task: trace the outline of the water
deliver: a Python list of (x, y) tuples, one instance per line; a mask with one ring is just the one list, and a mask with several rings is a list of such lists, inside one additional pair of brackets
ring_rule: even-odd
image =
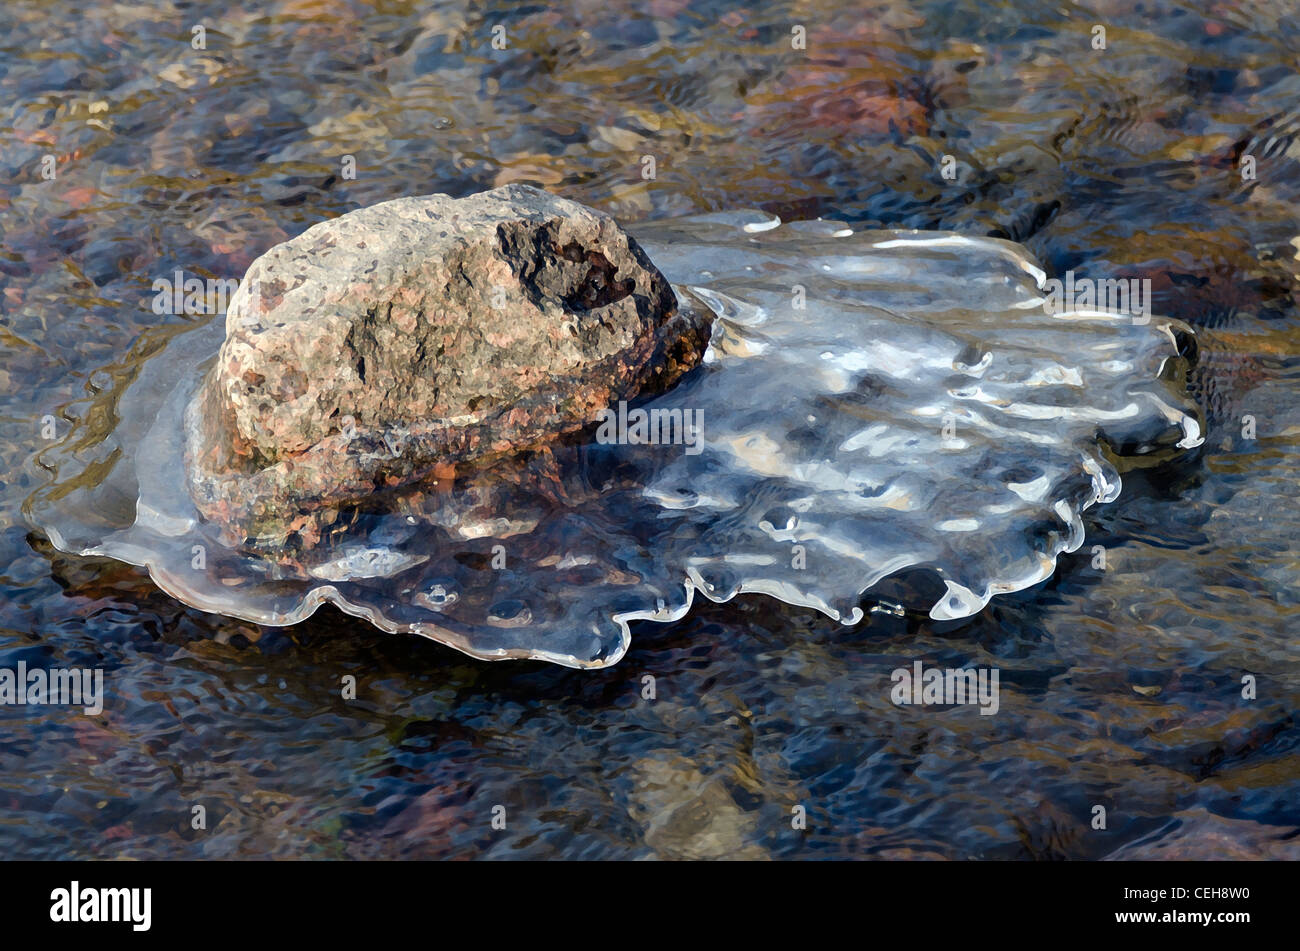
[[(0, 490), (0, 666), (103, 667), (107, 709), (97, 718), (59, 707), (0, 708), (0, 842), (9, 856), (736, 856), (1095, 857), (1218, 843), (1225, 852), (1294, 856), (1297, 813), (1295, 477), (1299, 463), (1295, 318), (1299, 96), (1295, 8), (1216, 5), (1209, 14), (1173, 4), (1064, 14), (1027, 5), (881, 4), (840, 14), (832, 3), (703, 7), (664, 1), (641, 11), (619, 2), (549, 7), (288, 3), (259, 14), (199, 4), (181, 8), (6, 6), (0, 61), (0, 313), (0, 446), (7, 475)], [(267, 628), (186, 608), (119, 561), (59, 554), (19, 511), (38, 482), (27, 469), (49, 415), (66, 435), (65, 407), (127, 382), (164, 339), (204, 318), (153, 314), (151, 283), (175, 272), (236, 279), (260, 251), (328, 216), (399, 195), (477, 190), (508, 181), (528, 181), (613, 212), (634, 229), (653, 219), (752, 206), (788, 219), (826, 216), (855, 228), (939, 228), (1022, 241), (1055, 274), (1150, 278), (1156, 311), (1197, 327), (1202, 361), (1192, 383), (1210, 427), (1198, 457), (1126, 474), (1120, 499), (1083, 514), (1088, 542), (1040, 586), (1002, 596), (964, 623), (873, 612), (856, 628), (758, 594), (695, 607), (676, 623), (633, 622), (628, 653), (603, 671), (475, 661), (419, 638), (388, 635), (327, 607), (295, 627)], [(999, 668), (1001, 709), (898, 707), (889, 700), (890, 671), (913, 664)], [(790, 24), (807, 25), (808, 50), (790, 50)], [(207, 51), (190, 49), (191, 23), (207, 24)], [(504, 24), (511, 48), (491, 50), (492, 25)], [(808, 831), (790, 830), (790, 808), (808, 809)], [(1107, 50), (1090, 49), (1092, 24), (1107, 26)], [(208, 809), (207, 830), (190, 828), (194, 804)], [(346, 675), (358, 678), (357, 700), (339, 697)], [(1090, 827), (1096, 804), (1108, 809), (1107, 829)], [(507, 829), (490, 827), (493, 806), (506, 807)], [(357, 179), (343, 178), (342, 155), (356, 156)], [(1256, 678), (1256, 700), (1241, 697), (1244, 675)], [(58, 177), (40, 179), (47, 153)]]

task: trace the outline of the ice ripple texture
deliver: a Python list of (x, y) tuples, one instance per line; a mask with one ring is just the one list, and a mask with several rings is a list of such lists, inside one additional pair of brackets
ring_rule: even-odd
[[(64, 411), (76, 423), (70, 436), (38, 457), (48, 483), (28, 500), (27, 514), (59, 550), (142, 565), (164, 591), (193, 607), (271, 625), (297, 623), (328, 601), (389, 631), (419, 633), (481, 659), (533, 658), (576, 667), (601, 667), (619, 661), (630, 644), (629, 621), (679, 619), (698, 593), (717, 602), (757, 592), (855, 624), (866, 610), (921, 610), (938, 620), (973, 616), (996, 594), (1024, 589), (1051, 576), (1057, 557), (1084, 544), (1083, 510), (1118, 497), (1124, 468), (1166, 460), (1201, 444), (1202, 421), (1183, 384), (1196, 347), (1191, 329), (1175, 320), (1083, 312), (1048, 313), (1043, 294), (1044, 273), (1023, 248), (1010, 242), (935, 232), (859, 232), (825, 221), (785, 223), (760, 212), (736, 212), (645, 224), (633, 230), (686, 306), (707, 307), (717, 315), (706, 362), (673, 390), (631, 409), (681, 411), (701, 423), (695, 446), (602, 444), (596, 430), (498, 468), (386, 494), (340, 516), (319, 544), (303, 552), (258, 552), (229, 549), (199, 517), (184, 490), (184, 409), (221, 343), (223, 320), (148, 334), (125, 361), (96, 376), (103, 388)], [(919, 575), (935, 584), (898, 586), (897, 579)]]

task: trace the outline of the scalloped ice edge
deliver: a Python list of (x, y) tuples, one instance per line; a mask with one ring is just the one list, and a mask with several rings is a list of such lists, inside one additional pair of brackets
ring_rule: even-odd
[[(847, 619), (821, 599), (804, 596), (763, 582), (741, 583), (726, 594), (716, 594), (695, 568), (688, 568), (683, 584), (685, 602), (678, 608), (615, 613), (610, 619), (620, 627), (617, 648), (595, 661), (539, 649), (474, 650), (459, 634), (431, 623), (398, 624), (375, 609), (346, 599), (333, 584), (323, 584), (307, 591), (292, 611), (273, 615), (245, 614), (226, 605), (219, 609), (200, 594), (173, 582), (168, 572), (152, 558), (133, 559), (121, 550), (111, 553), (98, 546), (78, 552), (82, 556), (107, 557), (144, 568), (155, 585), (172, 599), (203, 611), (270, 627), (290, 626), (310, 618), (324, 603), (330, 603), (346, 614), (362, 619), (388, 633), (418, 635), (481, 661), (536, 660), (576, 669), (601, 669), (617, 664), (631, 647), (630, 621), (644, 620), (671, 624), (689, 615), (697, 591), (714, 604), (724, 604), (749, 593), (767, 595), (787, 605), (812, 609), (849, 627), (858, 624), (866, 615), (860, 606)], [(1061, 554), (1076, 551), (1085, 541), (1081, 513), (1100, 499), (1096, 496), (1077, 511), (1071, 510), (1070, 539), (1042, 557), (1039, 570), (1016, 580), (992, 583), (982, 595), (939, 575), (946, 587), (945, 595), (931, 608), (929, 617), (936, 620), (957, 620), (980, 613), (996, 594), (1010, 593), (1031, 587), (1051, 577)], [(69, 551), (56, 529), (46, 529), (55, 548)], [(877, 582), (857, 591), (861, 599)], [(1110, 484), (1118, 493), (1120, 479)], [(955, 606), (951, 611), (944, 607), (950, 602)]]
[[(726, 604), (741, 595), (764, 594), (790, 606), (812, 609), (849, 627), (858, 624), (866, 615), (859, 605), (847, 619), (823, 600), (763, 582), (741, 583), (725, 594), (716, 594), (694, 567), (688, 567), (683, 582), (685, 601), (679, 608), (621, 612), (610, 617), (620, 630), (616, 649), (594, 660), (538, 649), (475, 650), (457, 633), (431, 623), (396, 624), (375, 609), (346, 599), (333, 584), (322, 584), (307, 591), (292, 611), (269, 616), (245, 614), (226, 606), (220, 609), (197, 593), (173, 581), (168, 572), (151, 557), (132, 557), (121, 549), (112, 554), (99, 545), (79, 552), (83, 556), (107, 557), (144, 568), (154, 584), (168, 596), (197, 609), (266, 626), (289, 626), (310, 618), (327, 601), (349, 616), (357, 617), (388, 633), (418, 635), (482, 661), (536, 660), (576, 669), (599, 669), (616, 665), (631, 647), (630, 621), (642, 620), (674, 624), (692, 611), (696, 591), (715, 604)], [(1040, 558), (1038, 569), (1020, 578), (991, 583), (981, 595), (937, 573), (946, 586), (945, 592), (928, 614), (933, 620), (959, 620), (980, 613), (996, 595), (1028, 589), (1052, 576), (1061, 554), (1075, 552), (1086, 539), (1081, 513), (1096, 503), (1115, 501), (1121, 491), (1122, 479), (1106, 480), (1096, 460), (1085, 456), (1085, 468), (1092, 475), (1094, 495), (1076, 510), (1062, 499), (1056, 509), (1070, 529), (1069, 536)], [(68, 552), (67, 543), (52, 526), (46, 529), (55, 547)], [(879, 578), (856, 592), (860, 600), (879, 582)]]
[[(790, 606), (814, 610), (848, 627), (858, 624), (866, 616), (860, 605), (847, 618), (822, 599), (791, 590), (789, 586), (761, 581), (738, 584), (729, 591), (715, 593), (694, 566), (687, 565), (682, 583), (686, 598), (680, 607), (620, 612), (609, 617), (619, 628), (618, 644), (602, 656), (591, 660), (536, 648), (481, 650), (472, 647), (457, 633), (430, 622), (396, 623), (372, 607), (350, 601), (332, 584), (322, 584), (305, 591), (295, 608), (285, 613), (253, 615), (214, 602), (179, 583), (153, 557), (121, 548), (111, 553), (103, 545), (81, 550), (72, 549), (55, 526), (39, 526), (58, 550), (90, 557), (107, 557), (145, 569), (153, 583), (168, 596), (203, 611), (266, 626), (288, 626), (308, 619), (327, 601), (346, 614), (364, 620), (386, 633), (419, 635), (480, 661), (536, 660), (576, 669), (600, 669), (617, 664), (631, 647), (630, 621), (676, 622), (691, 613), (697, 591), (714, 604), (725, 604), (744, 594), (764, 594)], [(1083, 468), (1092, 478), (1093, 495), (1076, 508), (1062, 499), (1055, 508), (1069, 531), (1039, 557), (1037, 567), (1019, 578), (990, 582), (981, 594), (944, 576), (944, 571), (926, 565), (886, 566), (856, 593), (860, 601), (885, 577), (902, 567), (928, 570), (944, 582), (945, 592), (929, 610), (931, 620), (958, 620), (974, 616), (985, 609), (995, 595), (1025, 590), (1052, 577), (1061, 556), (1078, 550), (1086, 539), (1082, 513), (1096, 504), (1112, 502), (1119, 497), (1123, 483), (1118, 471), (1108, 480), (1104, 460), (1084, 452)], [(998, 246), (1002, 255), (1031, 276), (1040, 290), (1046, 285), (1047, 273), (1011, 243), (992, 239), (975, 240), (963, 234), (912, 230), (907, 237), (894, 237), (871, 245), (883, 249), (907, 246)], [(758, 211), (738, 211), (702, 215), (676, 220), (711, 221), (755, 234), (781, 226), (781, 218)], [(1203, 444), (1204, 436), (1196, 419), (1162, 402), (1162, 414), (1184, 431), (1176, 447), (1189, 450)], [(790, 224), (831, 237), (846, 237), (857, 233), (840, 223), (818, 219)], [(1192, 327), (1162, 316), (1159, 328), (1177, 348), (1174, 325), (1195, 336)], [(1069, 311), (1056, 315), (1063, 319), (1114, 319), (1115, 315), (1103, 312)]]

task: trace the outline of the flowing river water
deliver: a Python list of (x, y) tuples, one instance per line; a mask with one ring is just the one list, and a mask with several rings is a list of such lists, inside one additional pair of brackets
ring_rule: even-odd
[[(1300, 854), (1300, 676), (1296, 477), (1300, 469), (1300, 373), (1296, 306), (1300, 267), (1300, 4), (1102, 2), (1049, 9), (1030, 3), (687, 3), (682, 0), (459, 4), (298, 0), (268, 4), (67, 4), (7, 3), (0, 24), (0, 668), (101, 668), (105, 708), (0, 705), (0, 851), (8, 857), (909, 857), (913, 858), (1296, 857)], [(534, 184), (613, 213), (635, 233), (657, 219), (751, 207), (788, 220), (828, 217), (855, 229), (940, 229), (1023, 242), (1052, 275), (1150, 281), (1152, 311), (1195, 327), (1201, 354), (1189, 384), (1207, 423), (1203, 447), (1164, 466), (1125, 472), (1119, 500), (1082, 513), (1088, 541), (1046, 580), (957, 621), (873, 611), (855, 627), (760, 594), (695, 606), (675, 623), (633, 622), (630, 648), (614, 667), (577, 671), (531, 661), (485, 663), (416, 637), (388, 634), (328, 607), (293, 627), (266, 627), (188, 608), (160, 591), (141, 568), (59, 552), (22, 510), (43, 479), (30, 460), (73, 427), (73, 407), (137, 374), (156, 339), (209, 318), (155, 310), (154, 282), (176, 274), (236, 280), (259, 253), (319, 221), (389, 198), (440, 192), (462, 195), (511, 182)], [(999, 708), (895, 705), (890, 674), (914, 665), (998, 669)]]

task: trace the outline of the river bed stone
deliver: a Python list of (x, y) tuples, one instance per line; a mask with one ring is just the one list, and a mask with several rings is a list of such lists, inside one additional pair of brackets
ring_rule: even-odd
[(192, 495), (206, 517), (228, 525), (235, 534), (276, 545), (317, 523), (311, 512), (445, 472), (458, 465), (499, 458), (582, 428), (613, 403), (664, 389), (701, 360), (710, 330), (702, 309), (680, 311), (669, 283), (612, 217), (528, 186), (512, 185), (460, 199), (435, 195), (384, 202), (317, 225), (254, 260), (226, 315), (226, 338), (209, 377), (187, 412)]

